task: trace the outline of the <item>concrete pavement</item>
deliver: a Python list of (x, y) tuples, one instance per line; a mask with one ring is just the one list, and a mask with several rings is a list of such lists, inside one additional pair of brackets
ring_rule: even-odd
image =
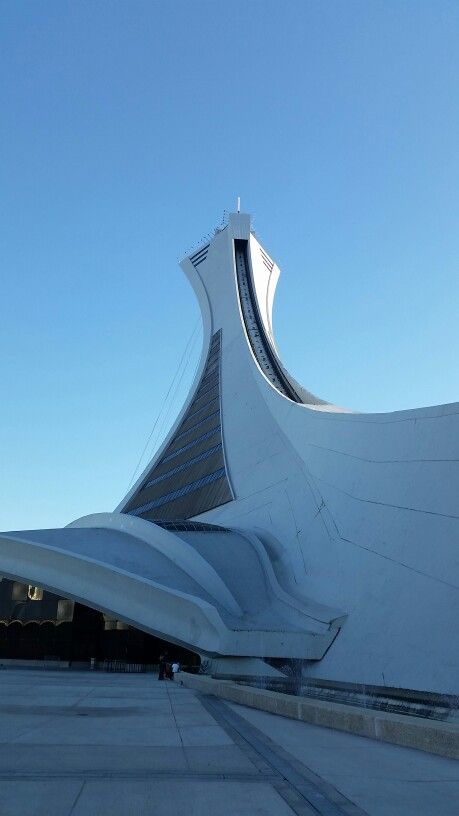
[(353, 802), (372, 816), (459, 816), (459, 762), (427, 753), (304, 723), (238, 705), (229, 704), (230, 708), (236, 712), (315, 773), (332, 785)]
[(85, 672), (22, 670), (0, 671), (0, 813), (4, 816), (155, 816), (211, 814), (215, 816), (288, 816), (294, 814), (332, 816), (411, 816), (456, 816), (459, 810), (459, 762), (293, 721), (205, 697), (167, 681), (159, 682), (150, 675), (126, 675)]

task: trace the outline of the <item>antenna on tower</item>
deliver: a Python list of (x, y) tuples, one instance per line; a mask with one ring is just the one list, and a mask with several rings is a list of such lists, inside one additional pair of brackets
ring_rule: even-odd
[(237, 213), (240, 213), (240, 198), (238, 195), (237, 200)]

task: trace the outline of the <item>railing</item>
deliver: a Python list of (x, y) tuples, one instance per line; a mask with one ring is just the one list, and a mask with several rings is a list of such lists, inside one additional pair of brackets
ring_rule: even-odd
[(454, 722), (459, 720), (459, 696), (452, 695), (355, 683), (343, 683), (309, 678), (300, 676), (282, 678), (268, 677), (231, 677), (236, 683), (298, 696), (312, 698), (323, 701), (411, 716), (433, 720)]

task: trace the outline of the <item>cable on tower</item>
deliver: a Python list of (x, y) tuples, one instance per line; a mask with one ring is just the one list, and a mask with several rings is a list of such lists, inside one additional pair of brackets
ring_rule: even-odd
[[(196, 339), (196, 333), (200, 323), (199, 317), (187, 342), (179, 363), (173, 377), (154, 423), (130, 480), (127, 491), (129, 491), (139, 470), (145, 454), (149, 445), (162, 414), (167, 404), (168, 399), (176, 381), (183, 363), (186, 357), (186, 362), (179, 381), (179, 385), (189, 363), (192, 348)], [(173, 397), (175, 399), (176, 390)]]

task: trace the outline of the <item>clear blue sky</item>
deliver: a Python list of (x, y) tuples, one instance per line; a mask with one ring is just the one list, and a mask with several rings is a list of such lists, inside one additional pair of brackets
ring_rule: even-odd
[[(177, 265), (177, 258), (218, 223), (240, 194), (243, 210), (253, 212), (258, 236), (283, 269), (275, 307), (275, 332), (285, 364), (308, 389), (341, 405), (371, 412), (458, 401), (459, 191), (459, 4), (440, 0), (406, 2), (271, 0), (194, 1), (92, 0), (3, 0), (0, 5), (0, 105), (1, 273), (0, 530), (60, 525), (89, 512), (113, 509), (124, 494), (199, 314), (192, 292)], [(178, 410), (199, 352), (198, 335), (174, 401), (156, 427), (164, 432)]]

